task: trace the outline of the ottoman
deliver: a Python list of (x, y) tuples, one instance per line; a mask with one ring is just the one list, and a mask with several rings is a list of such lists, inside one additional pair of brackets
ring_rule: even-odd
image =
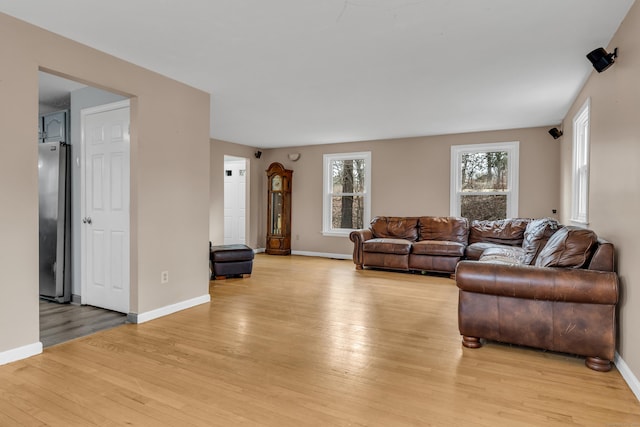
[(211, 279), (224, 279), (229, 276), (235, 276), (250, 277), (252, 271), (252, 267), (254, 256), (253, 250), (245, 245), (240, 244), (212, 246), (210, 246)]

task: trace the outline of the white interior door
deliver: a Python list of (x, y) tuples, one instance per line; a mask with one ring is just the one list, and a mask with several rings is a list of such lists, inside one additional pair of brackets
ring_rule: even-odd
[(82, 237), (83, 256), (82, 260), (83, 282), (82, 303), (125, 313), (129, 311), (130, 282), (129, 275), (129, 205), (130, 183), (130, 137), (129, 133), (130, 117), (129, 100), (104, 106), (82, 110), (82, 134), (84, 153), (84, 163)]
[(224, 197), (224, 244), (245, 244), (246, 238), (245, 233), (246, 225), (246, 159), (230, 158), (225, 156)]

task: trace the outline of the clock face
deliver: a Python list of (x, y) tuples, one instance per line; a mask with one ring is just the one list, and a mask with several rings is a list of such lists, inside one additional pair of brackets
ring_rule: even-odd
[(275, 191), (281, 191), (282, 187), (282, 177), (279, 175), (277, 175), (273, 177), (272, 184), (272, 190)]

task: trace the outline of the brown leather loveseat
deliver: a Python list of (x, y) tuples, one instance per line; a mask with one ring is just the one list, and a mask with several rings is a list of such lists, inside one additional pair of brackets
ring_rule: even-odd
[(469, 224), (467, 218), (451, 217), (389, 217), (379, 216), (372, 220), (368, 229), (357, 230), (350, 233), (350, 238), (354, 243), (353, 260), (358, 270), (364, 267), (374, 267), (395, 270), (408, 271), (412, 270), (438, 272), (453, 273), (457, 264), (465, 255), (469, 230)]
[(495, 244), (480, 252), (477, 261), (462, 261), (457, 266), (455, 278), (459, 291), (459, 328), (465, 347), (476, 348), (481, 346), (480, 338), (585, 356), (586, 366), (599, 371), (610, 371), (615, 352), (616, 334), (616, 306), (618, 299), (618, 279), (614, 269), (614, 248), (612, 244), (597, 237), (593, 231), (575, 227), (562, 227), (550, 219), (530, 220), (523, 237), (522, 246), (514, 246)]

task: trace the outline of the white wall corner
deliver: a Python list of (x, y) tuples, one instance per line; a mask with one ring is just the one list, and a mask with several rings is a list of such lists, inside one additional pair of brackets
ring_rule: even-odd
[(31, 344), (9, 350), (0, 353), (0, 365), (6, 364), (23, 359), (39, 354), (41, 354), (43, 350), (43, 346), (41, 342), (37, 342)]
[(638, 400), (640, 401), (640, 381), (634, 374), (629, 367), (624, 361), (621, 357), (616, 351), (614, 361), (616, 367)]
[(209, 294), (206, 294), (201, 296), (163, 307), (143, 313), (129, 313), (127, 316), (127, 321), (131, 323), (135, 323), (139, 324), (171, 314), (202, 304), (210, 302), (211, 298)]

